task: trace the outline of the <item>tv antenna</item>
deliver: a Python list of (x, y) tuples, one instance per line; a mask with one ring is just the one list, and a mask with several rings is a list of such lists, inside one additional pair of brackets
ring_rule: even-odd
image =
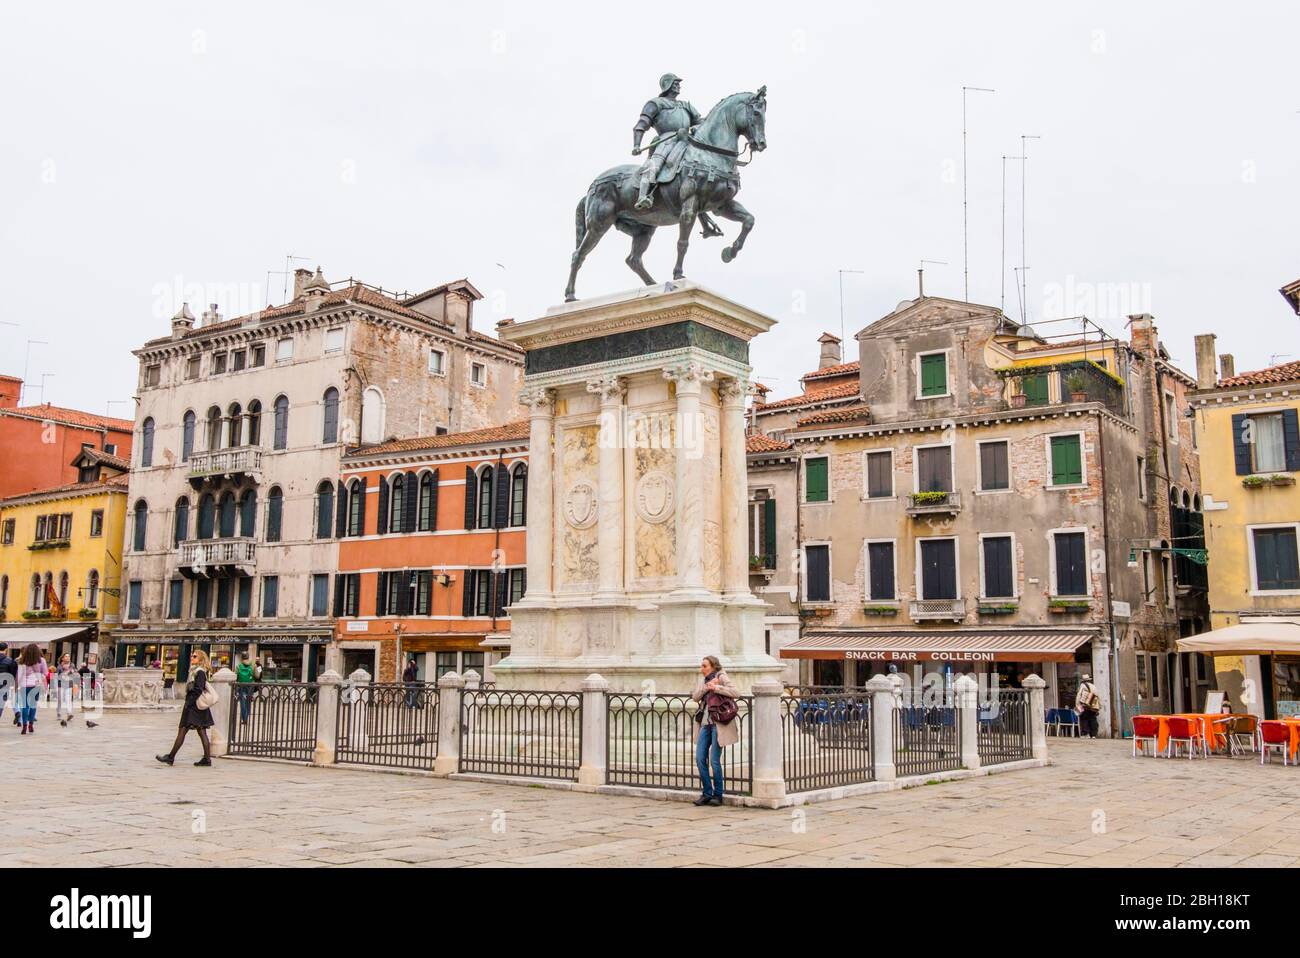
[(1000, 285), (1001, 292), (1000, 309), (1005, 315), (1005, 282), (1006, 260), (1006, 165), (1008, 160), (1023, 160), (1024, 156), (1014, 156), (1002, 155), (1002, 162), (1001, 239), (1001, 254)]
[(964, 270), (964, 301), (969, 302), (968, 233), (967, 171), (967, 92), (982, 92), (995, 93), (994, 89), (962, 86), (962, 158), (963, 202), (963, 248)]
[(286, 254), (285, 261), (285, 269), (281, 271), (267, 270), (267, 276), (266, 285), (268, 297), (268, 305), (270, 305), (269, 301), (270, 277), (273, 275), (279, 275), (284, 276), (282, 296), (282, 302), (288, 302), (288, 297), (287, 293), (288, 285), (288, 277), (293, 273), (293, 269), (292, 265), (293, 261), (310, 261), (310, 257)]
[(950, 265), (945, 261), (936, 261), (925, 259), (919, 260), (918, 275), (918, 292), (920, 298), (925, 296), (923, 275), (925, 265)]
[(1027, 311), (1027, 274), (1028, 270), (1026, 250), (1026, 188), (1028, 155), (1027, 150), (1027, 141), (1031, 139), (1042, 139), (1037, 135), (1021, 135), (1022, 153), (1021, 159), (1022, 165), (1022, 261), (1020, 272), (1022, 324), (1026, 321)]
[[(846, 273), (851, 274), (864, 274), (865, 270), (855, 269), (840, 269), (838, 272), (839, 296), (839, 304), (841, 335), (841, 350), (843, 350), (843, 344), (845, 336), (845, 328), (843, 304), (843, 277)], [(843, 359), (843, 351), (841, 354)]]

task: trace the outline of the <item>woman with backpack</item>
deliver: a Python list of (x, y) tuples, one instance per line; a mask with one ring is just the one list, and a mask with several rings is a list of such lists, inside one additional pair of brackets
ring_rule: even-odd
[(724, 780), (721, 763), (721, 749), (734, 744), (740, 739), (735, 699), (740, 693), (723, 670), (719, 658), (709, 655), (702, 660), (700, 668), (701, 676), (691, 697), (700, 704), (694, 719), (696, 763), (702, 787), (702, 795), (693, 803), (698, 806), (709, 805), (722, 806)]
[(214, 725), (210, 707), (217, 703), (217, 693), (208, 680), (211, 669), (210, 661), (206, 653), (199, 649), (194, 649), (190, 658), (191, 678), (186, 687), (185, 703), (181, 717), (177, 736), (170, 752), (155, 756), (158, 761), (168, 765), (173, 765), (175, 756), (181, 747), (189, 730), (196, 730), (203, 746), (203, 757), (193, 764), (197, 766), (211, 766), (211, 748), (207, 730)]

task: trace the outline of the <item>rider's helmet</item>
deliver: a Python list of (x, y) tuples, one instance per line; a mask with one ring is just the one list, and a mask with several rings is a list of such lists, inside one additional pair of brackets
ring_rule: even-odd
[(681, 81), (681, 78), (672, 73), (666, 73), (660, 77), (659, 84), (660, 94), (666, 94), (670, 89), (673, 83)]

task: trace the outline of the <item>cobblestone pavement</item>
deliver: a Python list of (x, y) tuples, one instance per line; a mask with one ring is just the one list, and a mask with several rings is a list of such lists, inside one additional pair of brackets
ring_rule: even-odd
[(689, 804), (344, 769), (324, 769), (248, 760), (218, 760), (212, 768), (191, 767), (200, 750), (192, 734), (174, 767), (161, 766), (151, 757), (170, 746), (177, 714), (103, 715), (93, 730), (79, 719), (66, 730), (44, 715), (35, 737), (21, 738), (6, 714), (0, 726), (0, 865), (182, 865), (661, 866), (732, 865), (813, 866), (1127, 866), (1295, 866), (1300, 859), (1300, 768), (1261, 767), (1256, 760), (1132, 760), (1127, 742), (1050, 740), (1055, 766), (790, 809), (696, 808)]

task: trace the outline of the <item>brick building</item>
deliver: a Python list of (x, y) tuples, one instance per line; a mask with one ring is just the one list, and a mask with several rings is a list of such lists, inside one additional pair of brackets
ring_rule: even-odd
[(433, 681), (445, 672), (474, 670), (487, 680), (493, 663), (509, 652), (509, 606), (525, 593), (525, 558), (528, 422), (520, 421), (501, 426), (445, 435), (393, 441), (354, 449), (344, 458), (338, 490), (339, 551), (335, 590), (336, 635), (343, 675), (362, 666), (380, 681), (398, 681), (408, 659), (415, 659), (420, 680)]
[(88, 447), (113, 456), (130, 459), (133, 425), (131, 421), (45, 404), (30, 406), (19, 406), (23, 381), (18, 376), (0, 376), (0, 461), (5, 465), (0, 470), (0, 499), (77, 482), (78, 470), (74, 463), (82, 448)]

